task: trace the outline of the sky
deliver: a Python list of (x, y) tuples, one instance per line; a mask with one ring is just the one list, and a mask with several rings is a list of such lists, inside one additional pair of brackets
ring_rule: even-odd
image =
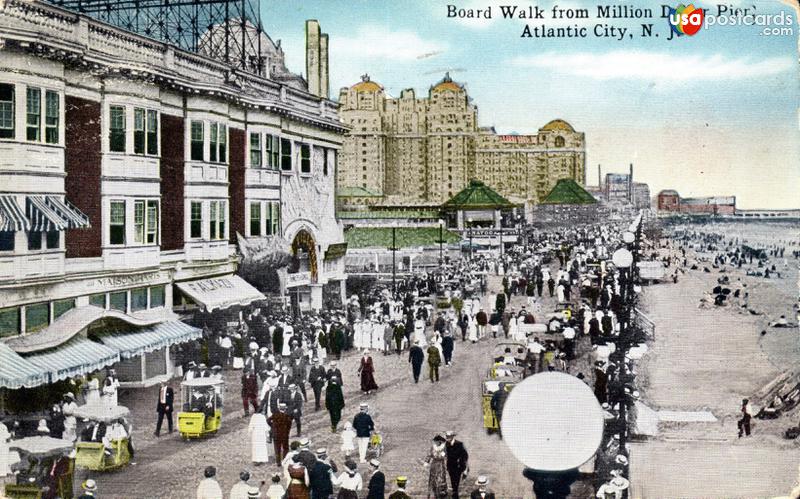
[[(695, 5), (707, 9), (706, 26), (694, 35), (669, 39), (671, 29), (659, 3), (644, 0), (634, 1), (543, 0), (538, 2), (491, 0), (440, 1), (436, 0), (261, 0), (262, 22), (272, 39), (281, 39), (290, 71), (305, 73), (304, 20), (317, 19), (330, 38), (331, 98), (338, 98), (339, 88), (355, 84), (364, 73), (385, 87), (388, 94), (397, 97), (403, 88), (414, 88), (422, 95), (448, 71), (455, 81), (464, 84), (478, 111), (479, 126), (495, 126), (499, 133), (534, 133), (551, 119), (562, 118), (587, 135), (587, 185), (596, 185), (598, 165), (606, 172), (627, 172), (633, 162), (635, 179), (649, 184), (653, 195), (666, 188), (675, 189), (683, 196), (735, 195), (740, 208), (800, 208), (800, 81), (798, 73), (798, 14), (787, 0), (733, 0)], [(748, 8), (751, 14), (792, 16), (792, 35), (764, 36), (762, 26), (708, 26), (709, 19), (721, 9)], [(585, 38), (522, 38), (524, 26), (585, 27), (590, 35)], [(597, 19), (598, 4), (652, 9), (652, 19)], [(543, 20), (502, 19), (500, 5), (537, 6), (545, 11)], [(492, 20), (448, 18), (448, 4), (460, 9), (484, 9), (491, 5)], [(590, 19), (553, 19), (554, 4), (563, 9), (588, 8)], [(629, 30), (622, 39), (591, 36), (599, 23)], [(643, 37), (641, 24), (652, 24), (652, 36)]]

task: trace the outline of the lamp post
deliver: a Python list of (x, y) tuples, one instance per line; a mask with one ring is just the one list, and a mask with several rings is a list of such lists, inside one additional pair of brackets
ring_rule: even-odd
[(470, 218), (468, 218), (469, 230), (469, 237), (470, 245), (469, 243), (470, 253), (470, 261), (472, 261), (473, 257), (473, 220), (470, 216)]
[(444, 244), (443, 235), (443, 228), (445, 223), (443, 219), (438, 219), (439, 231), (439, 241), (438, 239), (439, 247), (439, 266), (441, 267), (443, 263), (443, 242)]
[(392, 291), (393, 299), (396, 299), (396, 253), (397, 249), (396, 238), (396, 234), (397, 222), (392, 222), (392, 245), (390, 249), (392, 252)]

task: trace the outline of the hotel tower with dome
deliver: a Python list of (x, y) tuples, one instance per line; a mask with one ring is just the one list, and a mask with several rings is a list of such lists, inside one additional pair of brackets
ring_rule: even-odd
[(585, 137), (565, 121), (556, 118), (540, 128), (535, 135), (500, 135), (491, 127), (478, 127), (477, 107), (469, 96), (465, 86), (453, 81), (447, 73), (439, 82), (431, 86), (426, 97), (418, 97), (416, 91), (410, 88), (402, 90), (399, 97), (389, 97), (381, 85), (365, 75), (354, 86), (342, 88), (339, 95), (341, 120), (350, 128), (341, 150), (337, 181), (340, 201), (344, 204), (369, 204), (379, 206), (415, 206), (440, 204), (449, 199), (475, 179), (483, 182), (513, 202), (531, 206), (543, 199), (560, 178), (569, 178), (585, 185)]

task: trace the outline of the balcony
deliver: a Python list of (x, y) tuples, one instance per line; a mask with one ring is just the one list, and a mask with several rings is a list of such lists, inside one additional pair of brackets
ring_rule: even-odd
[(187, 162), (186, 165), (185, 177), (187, 182), (228, 183), (228, 165), (221, 163), (191, 162)]
[(226, 239), (216, 241), (190, 241), (185, 244), (185, 256), (187, 261), (198, 260), (221, 260), (228, 259), (234, 252), (233, 248)]
[(279, 186), (280, 178), (280, 172), (276, 170), (263, 169), (259, 168), (248, 168), (246, 171), (246, 187), (275, 187)]
[(106, 270), (131, 269), (157, 267), (160, 263), (160, 250), (159, 246), (141, 246), (139, 247), (118, 247), (120, 248), (108, 247), (104, 248), (103, 253), (103, 268)]
[[(35, 143), (4, 141), (0, 141), (0, 178), (5, 177), (11, 180), (1, 182), (3, 192), (16, 192), (64, 193), (63, 179), (65, 175), (64, 164), (64, 150), (61, 146)], [(13, 174), (13, 178), (5, 176)]]
[(48, 252), (40, 252), (21, 255), (14, 255), (12, 254), (0, 256), (0, 281), (14, 281), (39, 278), (59, 276), (64, 274), (65, 266), (65, 259), (63, 251), (52, 251)]
[(103, 155), (102, 168), (103, 177), (110, 177), (126, 179), (159, 179), (160, 175), (160, 161), (158, 157), (148, 156), (118, 154), (111, 153)]

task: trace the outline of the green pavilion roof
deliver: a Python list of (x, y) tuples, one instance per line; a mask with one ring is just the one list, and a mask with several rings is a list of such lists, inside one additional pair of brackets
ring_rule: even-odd
[(515, 207), (516, 205), (505, 198), (479, 180), (471, 180), (468, 186), (442, 205), (443, 209), (454, 209), (458, 210), (471, 209), (506, 209)]
[(565, 178), (558, 180), (556, 184), (547, 196), (542, 200), (540, 204), (550, 205), (561, 204), (575, 205), (590, 204), (596, 204), (597, 200), (588, 192), (572, 179)]
[[(367, 248), (371, 247), (390, 248), (392, 244), (392, 227), (353, 227), (345, 230), (344, 235), (349, 248)], [(438, 246), (440, 229), (436, 227), (396, 227), (396, 243), (398, 248), (426, 246)], [(461, 235), (444, 229), (443, 234), (444, 244), (458, 243), (461, 239)]]
[(346, 197), (381, 197), (381, 195), (373, 192), (365, 188), (356, 186), (348, 186), (344, 187), (337, 188), (337, 196)]

